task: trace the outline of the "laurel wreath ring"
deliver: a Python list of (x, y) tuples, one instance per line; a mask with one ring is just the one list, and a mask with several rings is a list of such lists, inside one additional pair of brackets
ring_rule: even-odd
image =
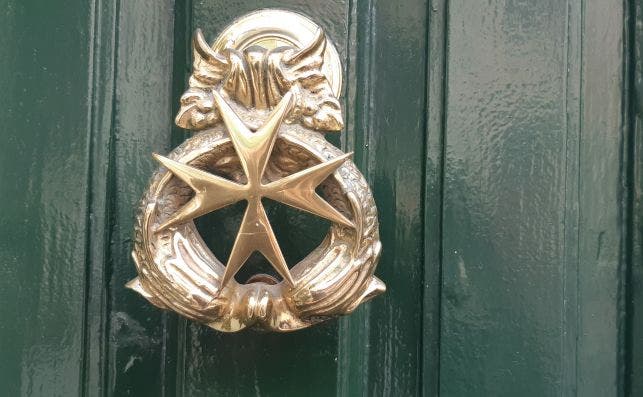
[[(193, 221), (159, 232), (154, 231), (170, 214), (190, 199), (190, 188), (162, 166), (157, 170), (140, 202), (136, 220), (133, 256), (139, 276), (127, 284), (158, 307), (173, 310), (186, 317), (206, 324), (216, 330), (232, 332), (251, 327), (284, 332), (304, 328), (337, 315), (350, 313), (360, 304), (383, 292), (385, 288), (383, 282), (373, 275), (381, 251), (376, 206), (366, 180), (352, 161), (346, 161), (335, 173), (320, 185), (324, 198), (355, 223), (355, 229), (334, 222), (321, 244), (290, 270), (296, 284), (256, 282), (241, 284), (233, 280), (223, 289), (218, 288), (225, 266), (210, 250), (200, 236)], [(275, 178), (294, 172), (293, 168), (317, 163), (343, 154), (319, 133), (296, 124), (282, 126), (268, 168)], [(173, 150), (168, 158), (202, 168), (222, 172), (232, 179), (242, 178), (240, 168), (235, 162), (231, 142), (224, 128), (219, 127), (195, 135)]]

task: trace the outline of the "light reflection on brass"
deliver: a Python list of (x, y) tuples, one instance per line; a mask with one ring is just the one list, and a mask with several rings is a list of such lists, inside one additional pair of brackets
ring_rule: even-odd
[[(200, 132), (172, 151), (168, 156), (154, 155), (163, 167), (156, 172), (141, 202), (138, 214), (133, 255), (139, 275), (127, 285), (159, 307), (169, 309), (221, 331), (236, 331), (252, 326), (277, 331), (289, 331), (303, 328), (335, 316), (350, 313), (361, 303), (383, 292), (385, 285), (373, 275), (380, 253), (376, 207), (366, 181), (347, 155), (328, 143), (320, 131), (338, 131), (343, 125), (339, 103), (329, 81), (328, 68), (323, 68), (328, 48), (334, 49), (320, 28), (316, 28), (312, 41), (300, 47), (290, 45), (268, 48), (253, 45), (236, 48), (234, 40), (227, 40), (228, 46), (218, 51), (209, 46), (200, 31), (195, 33), (193, 73), (176, 118), (177, 125)], [(288, 267), (261, 202), (263, 196), (332, 221), (329, 233), (320, 246), (292, 268)], [(242, 200), (247, 202), (245, 213), (228, 261), (225, 267), (207, 247), (196, 230), (193, 219)], [(266, 275), (255, 275), (245, 284), (238, 283), (233, 277), (255, 250), (265, 256), (284, 281), (280, 282)], [(276, 27), (264, 26), (264, 32), (253, 32), (256, 43), (296, 43), (299, 37), (270, 36)], [(281, 15), (292, 20), (302, 18), (310, 32), (310, 20), (288, 11), (264, 10), (272, 16)], [(239, 19), (240, 26), (247, 26), (248, 21), (268, 21), (260, 12)], [(223, 33), (236, 32), (234, 24)]]

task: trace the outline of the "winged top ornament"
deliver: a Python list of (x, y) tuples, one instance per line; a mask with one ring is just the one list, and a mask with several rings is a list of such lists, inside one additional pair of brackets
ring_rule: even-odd
[[(136, 223), (133, 256), (139, 275), (127, 284), (158, 307), (171, 310), (221, 331), (233, 332), (249, 327), (278, 331), (297, 330), (339, 315), (350, 313), (360, 304), (383, 292), (386, 286), (373, 275), (381, 249), (375, 203), (365, 180), (347, 155), (326, 141), (322, 132), (339, 131), (343, 128), (341, 108), (329, 78), (338, 78), (325, 69), (329, 51), (337, 53), (321, 29), (302, 15), (280, 10), (262, 10), (239, 19), (221, 34), (220, 39), (249, 24), (288, 20), (291, 29), (273, 37), (276, 26), (263, 26), (263, 30), (249, 30), (259, 35), (242, 44), (229, 39), (220, 52), (208, 44), (200, 30), (196, 31), (193, 42), (193, 71), (175, 121), (177, 125), (197, 133), (166, 156), (153, 154), (160, 164), (140, 202)], [(332, 221), (330, 229), (322, 244), (293, 267), (286, 262), (261, 201), (265, 197)], [(245, 213), (229, 257), (224, 265), (204, 243), (194, 225), (193, 219), (240, 201), (246, 201)], [(262, 253), (282, 279), (256, 274), (244, 283), (238, 282), (234, 276), (253, 252)], [(305, 45), (287, 44), (300, 41), (301, 30), (311, 38)], [(266, 42), (283, 44), (267, 46)], [(330, 57), (338, 66), (339, 59)]]
[(327, 40), (322, 30), (318, 29), (312, 41), (305, 47), (300, 49), (290, 46), (281, 46), (271, 50), (255, 44), (241, 51), (227, 47), (222, 54), (215, 52), (204, 39), (201, 29), (196, 31), (193, 41), (193, 72), (189, 80), (189, 88), (181, 99), (181, 108), (176, 118), (176, 124), (184, 129), (201, 130), (214, 126), (221, 121), (221, 114), (213, 103), (212, 88), (219, 87), (232, 99), (248, 109), (265, 110), (276, 106), (286, 93), (293, 92), (296, 98), (289, 114), (289, 121), (300, 120), (303, 125), (315, 130), (328, 131), (340, 131), (343, 127), (340, 103), (335, 96), (326, 77), (321, 71)]

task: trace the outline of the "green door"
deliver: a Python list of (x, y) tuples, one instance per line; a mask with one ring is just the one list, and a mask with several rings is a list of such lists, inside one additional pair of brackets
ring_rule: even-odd
[[(0, 280), (0, 395), (13, 396), (550, 396), (643, 396), (643, 242), (641, 190), (643, 186), (642, 82), (643, 6), (637, 1), (399, 0), (333, 0), (231, 1), (218, 0), (4, 0), (0, 14)], [(345, 130), (331, 141), (349, 152), (371, 185), (378, 205), (383, 251), (377, 273), (389, 290), (348, 317), (288, 335), (250, 332), (223, 334), (155, 308), (124, 286), (136, 273), (131, 258), (134, 208), (156, 166), (150, 152), (166, 153), (189, 136), (172, 123), (191, 66), (190, 37), (198, 26), (210, 41), (235, 18), (265, 6), (301, 11), (322, 26), (337, 46), (345, 69), (343, 96)], [(327, 224), (275, 206), (268, 212), (291, 260), (305, 255), (322, 237)], [(239, 207), (199, 221), (207, 241), (225, 252), (234, 236), (234, 220), (227, 236), (208, 234), (209, 225), (239, 218)]]

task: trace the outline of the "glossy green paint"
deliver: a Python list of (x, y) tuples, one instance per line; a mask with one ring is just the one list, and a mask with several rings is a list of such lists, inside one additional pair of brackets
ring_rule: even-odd
[(627, 344), (626, 357), (626, 390), (631, 396), (643, 394), (643, 333), (643, 22), (643, 4), (639, 2), (633, 2), (628, 9), (629, 15), (629, 58), (628, 69), (631, 80), (631, 91), (628, 99), (629, 109), (629, 144), (626, 153), (629, 159), (629, 165), (626, 169), (629, 177), (628, 183), (630, 204), (629, 211), (627, 215), (631, 220), (628, 230), (630, 238), (626, 252), (630, 253), (629, 261), (632, 267), (626, 272), (627, 287), (626, 292), (626, 303), (628, 327), (626, 329)]
[[(4, 198), (0, 210), (0, 389), (6, 395), (228, 396), (265, 395), (363, 396), (638, 395), (643, 391), (641, 323), (641, 148), (640, 105), (641, 9), (637, 2), (608, 4), (600, 0), (517, 2), (334, 0), (321, 5), (313, 0), (234, 1), (163, 0), (25, 1), (10, 0), (0, 16), (0, 118), (5, 128), (0, 149), (0, 181)], [(262, 7), (280, 7), (302, 12), (318, 22), (337, 45), (345, 70), (344, 105), (347, 129), (329, 140), (350, 152), (371, 185), (379, 208), (384, 251), (377, 273), (388, 284), (387, 294), (358, 309), (352, 316), (287, 335), (254, 333), (221, 334), (154, 308), (123, 285), (136, 274), (130, 256), (134, 208), (155, 167), (150, 152), (166, 153), (189, 135), (171, 125), (190, 67), (189, 39), (197, 26), (211, 39), (237, 16)], [(272, 204), (268, 212), (290, 260), (298, 259), (323, 236), (325, 222)], [(239, 207), (200, 219), (198, 226), (215, 252), (227, 254), (239, 220)], [(212, 224), (228, 229), (228, 236), (212, 235)]]
[(545, 1), (524, 3), (498, 2), (476, 8), (466, 1), (451, 1), (449, 15), (444, 161), (442, 326), (440, 356), (441, 392), (445, 395), (471, 395), (483, 390), (487, 395), (615, 395), (622, 391), (620, 357), (622, 353), (621, 251), (625, 236), (622, 226), (621, 169), (615, 165), (623, 162), (623, 30), (614, 28), (623, 22), (623, 9), (597, 0), (572, 3)]
[(4, 3), (0, 18), (0, 105), (0, 119), (2, 126), (0, 161), (0, 178), (2, 197), (0, 216), (0, 340), (0, 389), (4, 395), (45, 395), (55, 389), (59, 395), (75, 395), (82, 391), (85, 319), (84, 312), (88, 225), (88, 187), (92, 89), (88, 71), (92, 66), (92, 10), (83, 3), (70, 8), (43, 6), (45, 2), (8, 1)]

